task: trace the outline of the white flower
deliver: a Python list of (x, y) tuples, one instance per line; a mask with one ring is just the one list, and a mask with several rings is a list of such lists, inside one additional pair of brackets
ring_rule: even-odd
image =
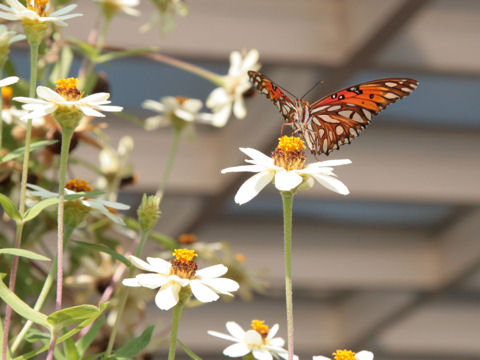
[(0, 88), (2, 87), (11, 85), (18, 82), (19, 78), (16, 76), (13, 76), (5, 78), (1, 80), (0, 81)]
[(14, 21), (18, 20), (23, 21), (28, 20), (42, 22), (51, 22), (61, 26), (67, 26), (67, 24), (64, 20), (80, 16), (83, 14), (67, 14), (78, 6), (75, 4), (71, 4), (49, 14), (48, 13), (49, 3), (45, 6), (37, 5), (35, 0), (27, 0), (27, 4), (32, 5), (27, 8), (17, 0), (4, 0), (10, 6), (0, 4), (0, 18)]
[(142, 105), (143, 108), (159, 113), (160, 115), (149, 117), (145, 120), (145, 124), (144, 126), (146, 130), (151, 130), (171, 124), (178, 119), (182, 120), (188, 123), (192, 123), (195, 121), (211, 124), (212, 122), (212, 114), (200, 113), (199, 112), (203, 105), (201, 101), (197, 99), (188, 98), (179, 96), (175, 97), (171, 96), (162, 97), (160, 102), (152, 100), (145, 100)]
[[(343, 360), (372, 360), (374, 359), (374, 355), (372, 352), (363, 350), (357, 353), (352, 352), (354, 351), (346, 350), (338, 350), (333, 354), (335, 360), (337, 359), (337, 357)], [(330, 358), (323, 356), (313, 356), (313, 360), (331, 360)]]
[[(104, 215), (117, 224), (124, 225), (123, 220), (118, 216), (114, 214), (108, 209), (123, 210), (128, 210), (130, 206), (121, 203), (87, 197), (75, 200), (75, 201), (80, 201), (83, 205), (87, 207), (98, 211)], [(36, 185), (31, 184), (27, 184), (27, 187), (31, 196), (36, 196), (44, 199), (51, 198), (55, 198), (59, 196), (59, 194), (54, 192), (49, 191), (43, 188)], [(76, 192), (65, 188), (65, 195), (71, 195), (76, 194)]]
[(259, 57), (259, 53), (256, 49), (252, 49), (246, 55), (234, 50), (230, 55), (230, 67), (227, 75), (223, 77), (223, 86), (215, 89), (211, 92), (206, 102), (207, 107), (212, 109), (215, 116), (215, 122), (216, 126), (224, 126), (228, 120), (233, 109), (233, 114), (239, 119), (243, 119), (246, 115), (246, 110), (243, 98), (243, 94), (251, 87), (247, 72), (250, 70), (257, 70), (261, 67), (258, 61)]
[(136, 9), (134, 7), (138, 6), (140, 2), (139, 0), (94, 0), (104, 6), (106, 6), (116, 10), (120, 10), (124, 12), (125, 14), (135, 16), (139, 16), (140, 12)]
[(304, 167), (303, 165), (298, 169), (294, 169), (288, 170), (281, 166), (275, 164), (275, 159), (266, 155), (255, 149), (251, 148), (240, 148), (240, 150), (251, 158), (244, 161), (252, 165), (246, 165), (227, 168), (222, 170), (222, 174), (232, 172), (252, 172), (257, 173), (244, 182), (235, 196), (235, 202), (241, 205), (251, 200), (267, 185), (273, 181), (277, 189), (281, 191), (290, 191), (302, 185), (301, 189), (313, 186), (313, 179), (328, 189), (343, 195), (349, 194), (349, 190), (341, 181), (337, 179), (332, 167), (351, 163), (350, 159), (333, 160), (311, 163)]
[(108, 93), (98, 93), (90, 95), (84, 98), (70, 99), (63, 96), (59, 93), (47, 87), (42, 86), (38, 86), (36, 91), (37, 95), (41, 99), (25, 97), (15, 97), (13, 100), (26, 104), (21, 107), (31, 113), (25, 116), (26, 119), (40, 117), (55, 112), (59, 106), (70, 107), (74, 107), (81, 111), (84, 115), (94, 117), (102, 117), (106, 116), (99, 111), (116, 112), (122, 111), (123, 107), (107, 105), (111, 103), (108, 99), (111, 95)]
[(160, 288), (155, 298), (155, 302), (158, 307), (163, 310), (168, 310), (175, 306), (179, 300), (179, 294), (182, 288), (189, 286), (195, 298), (201, 302), (205, 303), (215, 301), (219, 299), (218, 293), (231, 296), (230, 292), (238, 290), (239, 286), (238, 283), (230, 279), (220, 277), (228, 271), (228, 268), (221, 264), (214, 265), (197, 271), (197, 265), (192, 259), (196, 255), (194, 250), (182, 249), (176, 249), (174, 253), (176, 257), (171, 263), (160, 258), (147, 257), (147, 262), (133, 256), (128, 257), (133, 265), (151, 273), (145, 274), (139, 274), (135, 278), (123, 279), (122, 284), (126, 286), (139, 287), (146, 287), (152, 289)]
[[(226, 327), (230, 335), (221, 333), (214, 331), (207, 331), (210, 335), (234, 342), (236, 343), (224, 349), (223, 355), (236, 358), (252, 353), (253, 357), (258, 360), (269, 360), (281, 358), (288, 359), (288, 351), (283, 348), (284, 344), (284, 340), (280, 337), (274, 338), (279, 328), (277, 323), (270, 329), (259, 320), (254, 320), (252, 323), (252, 329), (245, 331), (235, 322), (231, 321), (226, 323)], [(298, 356), (294, 355), (294, 359), (298, 360)]]
[(12, 30), (8, 30), (6, 26), (2, 24), (0, 24), (0, 48), (4, 47), (8, 47), (11, 44), (15, 42), (20, 41), (26, 38), (25, 35), (21, 34), (17, 34), (16, 32)]

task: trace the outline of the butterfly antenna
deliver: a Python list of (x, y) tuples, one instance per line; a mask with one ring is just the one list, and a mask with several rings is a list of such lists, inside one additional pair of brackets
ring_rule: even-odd
[(281, 89), (286, 93), (287, 93), (292, 97), (296, 99), (298, 99), (297, 96), (286, 89), (282, 87), (282, 86), (277, 83), (272, 81), (272, 85), (273, 84), (277, 87)]
[(310, 89), (301, 97), (304, 98), (313, 90), (320, 84), (324, 84), (324, 82), (325, 81), (321, 80), (319, 81)]

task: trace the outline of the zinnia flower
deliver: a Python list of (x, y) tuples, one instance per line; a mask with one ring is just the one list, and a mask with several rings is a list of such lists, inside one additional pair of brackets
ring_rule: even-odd
[(68, 26), (65, 20), (83, 15), (78, 13), (74, 14), (68, 14), (78, 6), (75, 4), (70, 4), (56, 11), (50, 12), (50, 5), (48, 0), (27, 0), (27, 8), (17, 0), (4, 0), (10, 6), (0, 4), (0, 18), (15, 21), (17, 20), (22, 21), (34, 21), (47, 23), (50, 22), (60, 26)]
[(247, 54), (242, 54), (237, 51), (233, 51), (230, 55), (230, 67), (227, 75), (223, 77), (223, 86), (215, 89), (211, 92), (206, 102), (207, 107), (212, 109), (215, 116), (215, 120), (216, 126), (224, 126), (228, 120), (233, 109), (233, 114), (239, 119), (243, 119), (246, 115), (246, 110), (243, 98), (244, 93), (249, 90), (251, 86), (248, 75), (248, 70), (257, 70), (261, 67), (258, 62), (259, 56), (259, 52), (255, 49), (251, 49)]
[[(354, 352), (349, 350), (338, 350), (335, 352), (331, 354), (334, 356), (334, 360), (373, 360), (374, 356), (373, 352), (363, 350), (357, 353)], [(322, 356), (313, 356), (313, 360), (331, 360), (330, 358)]]
[(246, 162), (252, 164), (223, 169), (221, 173), (236, 172), (252, 172), (257, 173), (246, 181), (240, 188), (235, 197), (235, 202), (241, 205), (251, 200), (267, 185), (273, 181), (277, 189), (281, 191), (290, 191), (296, 189), (302, 189), (312, 187), (315, 180), (328, 189), (343, 195), (349, 194), (349, 190), (336, 176), (333, 172), (333, 166), (343, 165), (352, 163), (349, 159), (333, 160), (312, 163), (305, 166), (304, 144), (302, 140), (296, 137), (291, 137), (285, 136), (279, 139), (279, 145), (270, 157), (252, 148), (240, 148), (241, 151), (250, 157)]
[[(258, 360), (269, 360), (281, 358), (288, 359), (288, 351), (283, 348), (284, 344), (284, 340), (279, 337), (274, 337), (278, 331), (280, 325), (276, 324), (270, 329), (262, 320), (252, 320), (251, 325), (252, 329), (245, 331), (235, 322), (231, 321), (226, 323), (226, 327), (230, 335), (221, 333), (214, 331), (207, 331), (210, 335), (224, 339), (236, 343), (224, 348), (223, 355), (235, 358), (242, 357), (252, 352), (253, 357)], [(294, 359), (299, 359), (295, 355)]]
[(75, 78), (59, 79), (55, 91), (47, 87), (41, 86), (37, 86), (37, 96), (42, 99), (23, 97), (16, 97), (12, 99), (25, 104), (22, 108), (31, 112), (24, 118), (34, 118), (44, 116), (54, 112), (60, 108), (66, 108), (77, 109), (87, 116), (98, 117), (105, 117), (100, 111), (113, 112), (118, 112), (124, 109), (119, 106), (115, 106), (107, 105), (111, 103), (108, 99), (111, 95), (108, 93), (98, 93), (82, 98), (82, 94), (77, 88), (78, 79)]
[(160, 288), (155, 298), (155, 302), (158, 307), (163, 310), (168, 310), (175, 306), (179, 301), (179, 294), (182, 288), (189, 287), (195, 298), (201, 302), (205, 303), (215, 301), (219, 299), (219, 294), (232, 295), (230, 292), (238, 290), (239, 286), (235, 281), (225, 278), (221, 278), (229, 269), (223, 265), (219, 264), (198, 270), (198, 265), (192, 260), (197, 255), (194, 250), (182, 249), (176, 249), (173, 254), (176, 258), (170, 262), (159, 258), (148, 257), (146, 262), (134, 256), (128, 257), (135, 267), (151, 272), (147, 274), (140, 274), (133, 278), (123, 279), (122, 284), (126, 286), (137, 287), (146, 287), (152, 289)]

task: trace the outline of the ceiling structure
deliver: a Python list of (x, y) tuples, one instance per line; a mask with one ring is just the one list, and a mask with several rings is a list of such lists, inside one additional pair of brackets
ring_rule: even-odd
[[(204, 0), (189, 3), (190, 17), (178, 20), (174, 32), (162, 37), (155, 30), (141, 35), (135, 30), (148, 20), (148, 3), (141, 3), (142, 18), (115, 18), (107, 40), (109, 47), (158, 46), (163, 53), (198, 63), (220, 73), (227, 73), (230, 50), (259, 48), (264, 73), (299, 95), (321, 78), (326, 82), (315, 89), (312, 99), (352, 83), (387, 76), (409, 76), (421, 81), (416, 92), (382, 112), (362, 136), (329, 158), (350, 158), (353, 163), (335, 171), (352, 192), (345, 198), (317, 186), (296, 196), (294, 205), (293, 252), (294, 307), (296, 331), (296, 352), (305, 360), (316, 354), (328, 355), (337, 348), (371, 349), (378, 360), (480, 359), (480, 193), (478, 96), (480, 89), (480, 2), (436, 0), (297, 0), (246, 0), (242, 1)], [(219, 175), (222, 168), (241, 164), (244, 158), (237, 147), (253, 147), (268, 153), (279, 134), (281, 117), (262, 95), (247, 101), (248, 115), (243, 121), (232, 119), (224, 129), (198, 128), (194, 141), (183, 140), (164, 199), (159, 230), (173, 236), (185, 232), (195, 232), (201, 241), (229, 240), (234, 250), (246, 255), (248, 267), (264, 269), (271, 290), (248, 303), (238, 301), (206, 306), (186, 312), (183, 322), (196, 325), (180, 329), (180, 338), (205, 359), (219, 359), (226, 342), (207, 336), (206, 329), (224, 331), (224, 322), (234, 320), (246, 327), (252, 318), (264, 318), (269, 324), (280, 323), (282, 337), (286, 337), (284, 308), (281, 200), (272, 186), (241, 208), (233, 203), (233, 196), (245, 177), (237, 174)], [(112, 84), (113, 102), (141, 115), (140, 104), (143, 99), (172, 95), (188, 95), (204, 99), (214, 86), (146, 58), (118, 61), (104, 68)], [(136, 140), (133, 160), (141, 180), (122, 197), (137, 202), (142, 192), (154, 192), (166, 161), (172, 133), (168, 130), (147, 132), (125, 121), (111, 119), (107, 132), (115, 143), (127, 133)], [(85, 40), (95, 16), (84, 16), (81, 21), (73, 21), (66, 31)], [(80, 12), (96, 14), (93, 2), (80, 2)], [(96, 152), (86, 149), (81, 155), (95, 157)]]

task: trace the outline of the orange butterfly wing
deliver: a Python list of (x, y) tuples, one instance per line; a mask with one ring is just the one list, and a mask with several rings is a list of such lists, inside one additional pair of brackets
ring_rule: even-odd
[(303, 136), (312, 153), (316, 155), (322, 153), (328, 154), (335, 149), (339, 149), (340, 145), (351, 142), (370, 122), (372, 118), (389, 105), (411, 93), (418, 85), (417, 80), (406, 78), (386, 78), (367, 82), (350, 87), (327, 96), (311, 104), (309, 121), (304, 127)]

